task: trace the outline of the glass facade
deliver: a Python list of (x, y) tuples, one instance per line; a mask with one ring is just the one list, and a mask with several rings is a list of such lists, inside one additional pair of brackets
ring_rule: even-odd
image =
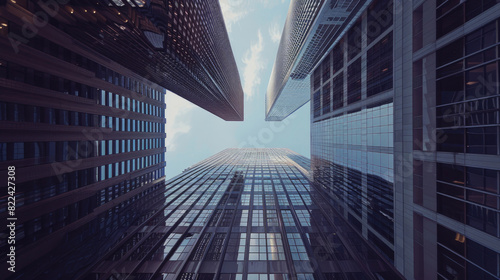
[[(415, 279), (425, 279), (425, 271), (434, 268), (438, 279), (499, 279), (499, 230), (499, 177), (500, 115), (498, 78), (499, 72), (499, 25), (498, 14), (499, 6), (497, 1), (438, 1), (433, 5), (420, 5), (414, 8), (413, 35), (414, 55), (412, 70), (413, 88), (412, 98), (413, 134), (413, 177), (414, 226), (422, 233), (415, 235)], [(437, 264), (425, 259), (431, 249), (437, 251)], [(425, 231), (433, 228), (437, 233), (437, 239), (428, 239), (431, 235)], [(425, 15), (431, 10), (436, 10), (436, 19)], [(429, 211), (436, 213), (435, 219), (428, 216)], [(426, 24), (426, 20), (435, 24), (432, 28)], [(425, 50), (431, 43), (436, 45), (429, 50)], [(435, 38), (428, 33), (435, 30)], [(429, 65), (429, 58), (436, 64)]]
[[(11, 166), (15, 166), (16, 272), (8, 279), (73, 279), (94, 261), (95, 255), (104, 255), (121, 241), (126, 230), (150, 216), (150, 209), (160, 202), (158, 196), (164, 187), (165, 151), (165, 88), (106, 58), (94, 49), (88, 48), (63, 31), (63, 26), (53, 17), (42, 32), (36, 32), (23, 37), (23, 22), (20, 15), (11, 11), (23, 10), (23, 17), (33, 18), (33, 13), (41, 14), (43, 2), (9, 1), (0, 4), (1, 22), (0, 42), (2, 49), (0, 58), (0, 171), (6, 171)], [(0, 217), (5, 220), (9, 216), (7, 195), (0, 197)], [(69, 6), (59, 7), (59, 15), (72, 14)], [(82, 1), (81, 13), (92, 13), (91, 6), (85, 6)], [(0, 249), (5, 252), (11, 244), (1, 241)], [(6, 256), (2, 256), (2, 269), (6, 271)], [(9, 232), (2, 228), (1, 236), (8, 236)], [(138, 232), (131, 244), (143, 236)]]
[[(268, 86), (266, 97), (266, 121), (279, 121), (284, 119), (311, 99), (309, 91), (311, 81), (308, 77), (315, 66), (329, 50), (334, 42), (340, 38), (342, 33), (342, 27), (350, 22), (363, 5), (365, 1), (350, 0), (341, 2), (315, 1), (292, 1), (289, 10), (275, 62)], [(331, 65), (328, 56), (322, 60), (324, 80), (329, 78)], [(320, 75), (321, 69), (313, 76)], [(314, 84), (315, 90), (317, 84)]]
[(315, 183), (321, 185), (333, 199), (333, 205), (365, 239), (369, 240), (389, 261), (394, 262), (394, 229), (394, 164), (393, 118), (394, 114), (393, 95), (393, 36), (392, 1), (380, 1), (372, 2), (365, 13), (345, 32), (345, 36), (334, 45), (330, 53), (314, 71), (311, 77), (311, 97), (315, 99), (311, 107), (311, 144), (312, 170)]
[(309, 164), (307, 159), (287, 149), (227, 149), (191, 167), (175, 178), (167, 181), (162, 198), (163, 204), (155, 207), (150, 217), (128, 231), (119, 246), (115, 246), (107, 255), (112, 257), (99, 259), (89, 272), (88, 279), (112, 279), (121, 275), (143, 279), (293, 279), (344, 279), (369, 279), (374, 276), (380, 279), (398, 279), (398, 274), (392, 271), (391, 266), (382, 261), (342, 219), (330, 205), (326, 196), (308, 180), (309, 172), (302, 166)]
[[(141, 77), (173, 92), (225, 120), (234, 121), (242, 121), (244, 116), (243, 101), (243, 90), (218, 1), (176, 1), (172, 0), (134, 1), (95, 1), (86, 0), (59, 2), (52, 5), (29, 1), (8, 1), (1, 6), (12, 5), (38, 15), (40, 22), (30, 23), (36, 26), (50, 24), (87, 47), (133, 71)], [(92, 58), (82, 54), (76, 54), (70, 49), (60, 46), (60, 40), (56, 38), (46, 41), (36, 32), (32, 35), (22, 21), (7, 17), (3, 19), (5, 25), (1, 30), (10, 40), (9, 48), (14, 48), (17, 53), (23, 49), (23, 45), (27, 45), (74, 64), (80, 65), (84, 68), (98, 67), (89, 71), (95, 72), (97, 77), (123, 87), (137, 87), (141, 93), (149, 90), (137, 81), (129, 81), (128, 76), (122, 76), (117, 69), (95, 65)], [(63, 87), (66, 91), (66, 85), (56, 77), (44, 78), (53, 87)], [(39, 75), (34, 78), (35, 82), (43, 80)], [(20, 73), (9, 71), (18, 78)], [(33, 17), (25, 15), (26, 19)]]

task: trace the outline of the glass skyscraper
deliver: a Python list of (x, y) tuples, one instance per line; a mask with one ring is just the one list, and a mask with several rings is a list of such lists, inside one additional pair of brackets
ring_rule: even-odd
[[(73, 39), (71, 50), (80, 50), (85, 46), (100, 54), (100, 58), (105, 60), (110, 59), (144, 78), (169, 90), (221, 118), (230, 121), (243, 121), (243, 90), (218, 1), (214, 0), (181, 1), (167, 0), (131, 0), (127, 1), (117, 0), (91, 0), (44, 2), (23, 0), (21, 1), (1, 1), (3, 8), (7, 13), (0, 19), (4, 25), (0, 31), (10, 40), (5, 49), (24, 56), (23, 49), (30, 47), (60, 58), (68, 63), (86, 66), (86, 59), (93, 60), (84, 53), (74, 55), (59, 48), (63, 41), (69, 43), (68, 38), (55, 36), (49, 45), (38, 39), (53, 32), (65, 33)], [(91, 70), (99, 77), (123, 87), (126, 81), (121, 78), (119, 71), (103, 67)]]
[(294, 112), (310, 100), (309, 90), (310, 86), (309, 76), (314, 66), (320, 61), (332, 44), (340, 38), (347, 27), (351, 25), (352, 21), (369, 1), (351, 0), (335, 1), (313, 0), (292, 0), (289, 9), (269, 83), (266, 95), (266, 121), (281, 121)]
[[(0, 220), (14, 222), (13, 230), (3, 227), (0, 234), (1, 268), (0, 278), (21, 279), (73, 279), (122, 239), (127, 229), (147, 217), (162, 195), (165, 184), (165, 87), (226, 120), (241, 120), (243, 116), (243, 95), (220, 9), (216, 1), (114, 1), (0, 1), (0, 170), (1, 186), (6, 186), (9, 174), (13, 174), (0, 197)], [(10, 257), (2, 252), (12, 251), (11, 246), (15, 246), (15, 274), (8, 271)], [(15, 244), (9, 243), (11, 235), (15, 237)]]
[(81, 279), (120, 279), (126, 276), (135, 279), (238, 279), (246, 280), (317, 279), (400, 279), (399, 274), (354, 232), (332, 206), (322, 190), (312, 185), (309, 179), (309, 160), (287, 149), (227, 149), (189, 168), (176, 177), (168, 181), (160, 196), (161, 203), (154, 206), (147, 217), (139, 220), (127, 230), (120, 242), (105, 254), (96, 257), (95, 263), (84, 272), (89, 276)]
[(371, 2), (354, 23), (315, 66), (311, 76), (311, 167), (315, 183), (325, 187), (334, 201), (334, 206), (365, 239), (376, 247), (407, 279), (498, 279), (500, 275), (500, 146), (499, 63), (500, 31), (499, 24), (500, 4), (496, 1), (403, 1), (377, 0)]

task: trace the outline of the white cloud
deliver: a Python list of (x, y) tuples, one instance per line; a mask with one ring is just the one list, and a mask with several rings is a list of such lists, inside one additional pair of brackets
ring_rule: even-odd
[(195, 105), (171, 92), (167, 90), (166, 101), (167, 106), (166, 111), (166, 134), (167, 132), (166, 143), (167, 151), (173, 151), (176, 149), (178, 138), (181, 135), (187, 133), (191, 130), (191, 125), (188, 117), (190, 112), (195, 106)]
[(222, 12), (226, 26), (228, 32), (231, 32), (232, 25), (240, 20), (247, 15), (248, 11), (248, 7), (244, 4), (247, 1), (239, 0), (220, 0), (220, 4)]
[(281, 31), (277, 22), (273, 22), (269, 27), (268, 31), (272, 41), (275, 43), (277, 43), (280, 41), (281, 37), (281, 35), (282, 31)]
[(261, 54), (263, 50), (263, 38), (260, 30), (259, 29), (257, 34), (258, 38), (258, 41), (250, 46), (250, 50), (247, 50), (242, 60), (244, 64), (243, 77), (243, 89), (247, 100), (252, 97), (255, 93), (254, 91), (255, 87), (261, 83), (260, 73), (264, 68), (264, 62)]

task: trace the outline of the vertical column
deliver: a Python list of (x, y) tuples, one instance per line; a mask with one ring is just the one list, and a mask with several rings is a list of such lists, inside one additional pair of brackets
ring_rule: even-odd
[[(366, 12), (364, 12), (362, 17), (361, 34), (361, 100), (365, 100), (367, 97), (367, 54), (366, 50), (367, 46), (367, 19)], [(367, 210), (367, 202), (362, 201), (362, 233), (364, 238), (368, 239), (368, 231), (367, 224), (368, 226)], [(363, 201), (367, 196), (367, 173), (363, 171), (361, 180), (362, 196)], [(367, 133), (361, 133), (361, 142), (362, 152), (365, 156), (368, 153), (367, 148)], [(361, 119), (362, 132), (366, 132), (367, 130), (367, 126), (366, 113), (362, 114), (362, 121)], [(362, 170), (368, 170), (368, 164), (367, 160), (364, 160)]]
[(348, 58), (348, 36), (344, 36), (345, 39), (342, 41), (343, 47), (342, 45), (343, 59), (344, 63), (343, 64), (344, 66), (342, 71), (344, 72), (343, 75), (343, 107), (346, 107), (348, 103), (347, 102), (348, 94), (347, 96), (348, 88), (347, 69), (348, 69), (347, 65), (349, 61)]
[(395, 1), (393, 14), (394, 30), (394, 46), (394, 131), (394, 205), (394, 241), (395, 267), (409, 279), (413, 279), (413, 206), (412, 145), (413, 141), (412, 128), (412, 30), (412, 18), (413, 6), (412, 1)]

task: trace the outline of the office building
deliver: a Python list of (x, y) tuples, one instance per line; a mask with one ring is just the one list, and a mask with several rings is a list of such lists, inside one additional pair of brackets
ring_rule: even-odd
[(496, 1), (398, 1), (378, 0), (371, 2), (354, 24), (337, 43), (332, 45), (325, 58), (315, 66), (311, 78), (311, 161), (314, 182), (328, 189), (337, 210), (408, 279), (498, 279), (500, 275), (500, 203), (500, 168), (499, 41), (499, 24), (500, 4)]
[(332, 44), (338, 40), (346, 28), (351, 25), (352, 21), (369, 1), (352, 0), (336, 1), (312, 0), (292, 0), (289, 9), (269, 83), (266, 95), (266, 121), (281, 121), (310, 100), (310, 81), (309, 76), (313, 68), (322, 58)]
[(191, 167), (167, 182), (161, 197), (163, 203), (153, 209), (149, 217), (141, 221), (127, 231), (124, 238), (107, 253), (96, 258), (95, 264), (87, 269), (85, 279), (120, 279), (128, 277), (134, 279), (240, 279), (244, 280), (323, 279), (401, 279), (396, 271), (361, 240), (361, 236), (354, 232), (333, 209), (321, 190), (311, 185), (309, 179), (309, 160), (287, 149), (227, 149)]
[[(232, 52), (219, 4), (216, 0), (204, 1), (144, 0), (82, 1), (72, 1), (41, 2), (25, 0), (21, 1), (3, 1), (5, 9), (18, 19), (11, 19), (6, 15), (4, 21), (11, 20), (12, 24), (3, 28), (3, 32), (7, 32), (13, 49), (20, 43), (28, 45), (36, 49), (46, 49), (73, 64), (82, 62), (58, 50), (56, 46), (42, 44), (33, 34), (42, 35), (48, 31), (49, 25), (56, 26), (59, 31), (69, 34), (78, 43), (98, 52), (105, 58), (118, 62), (124, 67), (178, 95), (225, 120), (232, 121), (243, 121), (243, 93), (236, 64)], [(123, 86), (123, 81), (112, 71), (100, 67), (96, 72), (98, 76)], [(58, 2), (68, 3), (62, 6)]]
[[(13, 245), (6, 242), (10, 232), (15, 233), (15, 273), (7, 272), (9, 256), (1, 255), (1, 278), (20, 279), (71, 279), (120, 240), (125, 230), (147, 216), (150, 208), (155, 206), (164, 190), (165, 146), (165, 86), (178, 94), (199, 104), (205, 101), (206, 109), (226, 119), (242, 119), (242, 94), (238, 95), (239, 80), (225, 75), (239, 75), (231, 68), (235, 58), (226, 49), (228, 42), (218, 5), (204, 1), (183, 4), (155, 1), (146, 4), (142, 1), (73, 1), (63, 6), (56, 1), (0, 1), (0, 168), (2, 181), (6, 183), (10, 165), (15, 167), (15, 211), (11, 214), (7, 207), (12, 200), (7, 189), (0, 196), (0, 218), (6, 222), (8, 217), (16, 218), (14, 231), (2, 228), (0, 250), (5, 253)], [(185, 25), (199, 27), (195, 33), (186, 34)], [(210, 45), (205, 40), (219, 38)], [(225, 49), (224, 57), (219, 56), (221, 49)]]

